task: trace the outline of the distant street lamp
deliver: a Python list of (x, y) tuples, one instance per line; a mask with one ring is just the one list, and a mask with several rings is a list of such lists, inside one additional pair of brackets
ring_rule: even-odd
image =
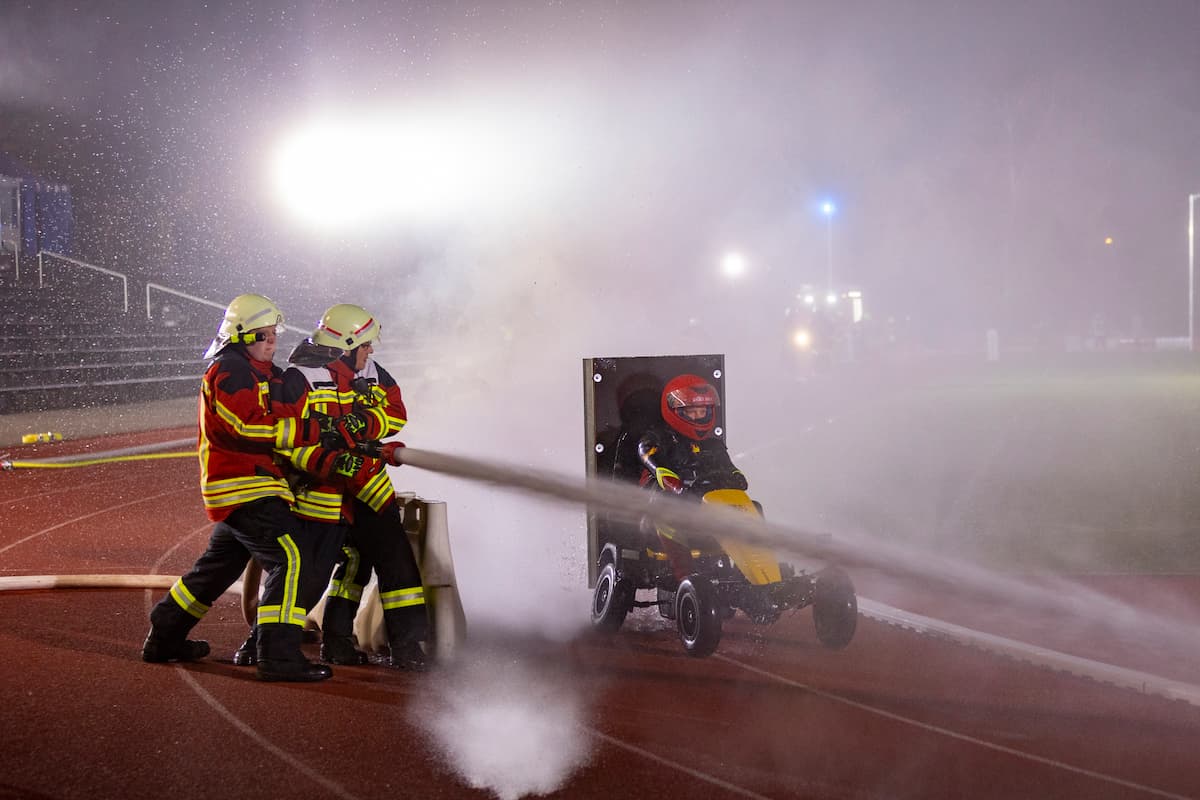
[(835, 205), (829, 201), (824, 201), (821, 206), (821, 213), (825, 216), (827, 224), (827, 292), (832, 293), (834, 288), (833, 279), (833, 250), (832, 221), (836, 211)]
[(1188, 248), (1188, 330), (1189, 350), (1196, 351), (1195, 326), (1194, 322), (1195, 312), (1195, 273), (1194, 269), (1195, 247), (1195, 230), (1194, 221), (1196, 200), (1200, 198), (1200, 193), (1189, 194)]

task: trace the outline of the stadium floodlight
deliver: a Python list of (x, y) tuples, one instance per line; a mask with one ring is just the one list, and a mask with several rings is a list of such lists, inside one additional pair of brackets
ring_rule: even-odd
[(405, 115), (345, 115), (339, 120), (316, 120), (291, 132), (276, 148), (271, 164), (271, 184), (279, 201), (294, 219), (324, 231), (363, 228), (385, 222), (428, 222), (485, 211), (506, 210), (519, 203), (547, 173), (545, 165), (551, 145), (542, 130), (522, 130), (519, 124), (494, 114), (449, 114), (430, 111)]
[(730, 251), (723, 256), (721, 266), (722, 273), (729, 279), (734, 280), (741, 278), (745, 273), (747, 269), (747, 262), (744, 256), (740, 252)]

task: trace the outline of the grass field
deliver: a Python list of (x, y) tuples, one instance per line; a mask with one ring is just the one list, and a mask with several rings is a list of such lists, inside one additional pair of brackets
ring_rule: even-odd
[(949, 367), (942, 365), (830, 380), (830, 386), (813, 388), (812, 430), (744, 460), (754, 491), (776, 514), (806, 526), (866, 532), (1013, 571), (1200, 573), (1200, 366), (1187, 354), (1090, 355), (1056, 360)]

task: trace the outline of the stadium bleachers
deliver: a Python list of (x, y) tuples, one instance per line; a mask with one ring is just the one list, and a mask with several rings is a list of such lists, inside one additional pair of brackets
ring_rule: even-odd
[[(222, 302), (194, 297), (160, 285), (135, 282), (124, 275), (64, 256), (44, 252), (41, 257), (22, 259), (19, 270), (11, 257), (0, 268), (0, 309), (3, 313), (0, 329), (0, 415), (36, 411), (97, 408), (110, 405), (195, 396), (206, 364), (202, 357), (216, 329), (224, 306)], [(385, 336), (381, 343), (382, 361), (395, 369), (425, 370), (435, 367), (438, 361), (410, 338)], [(282, 363), (308, 330), (290, 326), (279, 338), (276, 363)], [(317, 313), (296, 313), (294, 320), (317, 320)]]
[(39, 410), (98, 407), (113, 404), (195, 395), (205, 364), (202, 357), (214, 330), (213, 310), (201, 307), (188, 315), (162, 306), (154, 308), (155, 318), (148, 318), (145, 306), (129, 306), (122, 292), (114, 292), (113, 281), (90, 281), (86, 275), (39, 282), (23, 269), (20, 285), (10, 280), (0, 286), (0, 301), (4, 322), (0, 330), (0, 414)]

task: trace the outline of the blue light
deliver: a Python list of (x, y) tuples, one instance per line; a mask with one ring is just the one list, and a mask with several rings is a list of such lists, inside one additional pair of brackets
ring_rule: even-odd
[(825, 201), (821, 204), (820, 209), (822, 214), (827, 217), (832, 217), (836, 212), (836, 207), (832, 201)]

